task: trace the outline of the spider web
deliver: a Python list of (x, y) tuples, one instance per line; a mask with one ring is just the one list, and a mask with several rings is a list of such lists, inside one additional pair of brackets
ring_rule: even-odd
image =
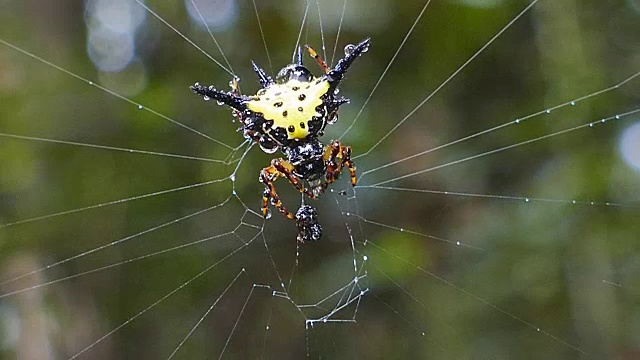
[[(638, 318), (638, 175), (620, 158), (621, 137), (638, 119), (638, 16), (637, 5), (544, 1), (473, 1), (377, 2), (377, 13), (366, 2), (217, 3), (235, 22), (204, 27), (196, 24), (210, 14), (204, 1), (179, 3), (158, 1), (112, 2), (111, 11), (129, 9), (130, 19), (142, 19), (134, 30), (137, 58), (121, 72), (98, 72), (85, 54), (96, 20), (90, 11), (102, 2), (47, 4), (4, 2), (0, 52), (3, 119), (1, 124), (0, 289), (0, 352), (8, 358), (229, 358), (406, 358), (410, 357), (553, 358), (631, 358), (638, 354)], [(343, 178), (316, 203), (325, 235), (318, 243), (295, 245), (295, 226), (278, 215), (266, 221), (257, 213), (261, 192), (256, 173), (271, 159), (238, 135), (228, 109), (203, 102), (187, 90), (194, 81), (223, 86), (236, 74), (245, 93), (258, 88), (249, 65), (252, 58), (272, 73), (289, 61), (296, 44), (312, 43), (331, 64), (342, 56), (342, 46), (372, 36), (372, 49), (357, 60), (340, 89), (351, 100), (323, 140), (337, 138), (354, 148), (360, 184), (352, 189)], [(294, 210), (303, 201), (283, 180), (276, 185), (287, 207)]]

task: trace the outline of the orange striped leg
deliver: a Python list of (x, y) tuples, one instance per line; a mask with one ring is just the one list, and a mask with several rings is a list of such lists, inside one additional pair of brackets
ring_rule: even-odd
[(261, 209), (263, 217), (267, 218), (269, 201), (271, 198), (271, 203), (286, 217), (290, 219), (294, 219), (295, 215), (289, 212), (283, 205), (276, 191), (274, 183), (279, 177), (286, 177), (299, 191), (307, 194), (308, 195), (313, 193), (304, 187), (302, 182), (297, 176), (293, 174), (294, 168), (290, 163), (282, 159), (273, 159), (270, 166), (261, 170), (260, 176), (260, 180), (265, 186), (265, 190), (263, 196), (262, 207)]
[(327, 166), (326, 180), (327, 180), (326, 186), (330, 184), (336, 180), (345, 166), (349, 169), (352, 187), (356, 185), (357, 181), (354, 163), (351, 160), (351, 146), (342, 146), (338, 140), (333, 140), (327, 147), (323, 156), (323, 158)]
[(314, 49), (307, 45), (305, 45), (305, 47), (310, 55), (311, 56), (313, 57), (325, 73), (329, 73), (330, 70), (325, 62), (322, 58)]

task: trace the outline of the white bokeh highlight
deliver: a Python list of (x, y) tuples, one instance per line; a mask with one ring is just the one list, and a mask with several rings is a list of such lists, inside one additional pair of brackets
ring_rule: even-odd
[(635, 171), (640, 173), (640, 122), (636, 122), (624, 130), (620, 139), (619, 145), (619, 149), (621, 156), (625, 163)]
[(85, 10), (85, 21), (88, 27), (87, 44), (87, 52), (94, 65), (102, 72), (119, 72), (126, 68), (134, 59), (136, 46), (135, 37), (138, 30), (146, 21), (147, 13), (140, 5), (131, 0), (87, 0)]
[(237, 4), (235, 0), (209, 0), (205, 1), (201, 0), (184, 0), (186, 9), (191, 20), (201, 28), (209, 28), (212, 32), (217, 32), (225, 30), (233, 24), (237, 18), (238, 14)]

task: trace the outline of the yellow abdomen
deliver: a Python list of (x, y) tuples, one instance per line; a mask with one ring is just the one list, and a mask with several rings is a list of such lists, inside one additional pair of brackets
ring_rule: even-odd
[(247, 102), (247, 108), (252, 111), (258, 113), (262, 113), (264, 118), (274, 122), (274, 127), (279, 127), (285, 129), (288, 135), (288, 139), (305, 139), (309, 133), (309, 122), (315, 116), (321, 115), (316, 111), (316, 107), (323, 103), (321, 97), (327, 93), (330, 83), (325, 79), (308, 82), (301, 82), (297, 80), (291, 80), (283, 84), (274, 84), (264, 89), (260, 90), (253, 100)]

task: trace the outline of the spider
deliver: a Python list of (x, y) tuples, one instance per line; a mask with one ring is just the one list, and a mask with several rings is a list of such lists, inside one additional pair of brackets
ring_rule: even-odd
[(259, 181), (265, 185), (262, 202), (261, 213), (266, 220), (270, 217), (269, 202), (286, 217), (296, 220), (299, 242), (320, 239), (321, 229), (317, 219), (317, 211), (309, 205), (303, 205), (295, 215), (287, 210), (277, 194), (274, 183), (280, 177), (288, 179), (291, 184), (311, 199), (317, 199), (339, 176), (344, 166), (350, 171), (351, 184), (355, 186), (357, 181), (354, 163), (351, 159), (351, 147), (342, 145), (338, 140), (333, 140), (325, 147), (318, 138), (323, 135), (326, 125), (335, 123), (338, 118), (338, 107), (350, 101), (343, 97), (337, 97), (338, 87), (346, 72), (356, 58), (368, 50), (370, 39), (366, 39), (355, 45), (347, 45), (344, 55), (333, 68), (329, 68), (323, 59), (310, 46), (304, 46), (325, 73), (317, 79), (302, 63), (302, 49), (298, 48), (295, 63), (286, 66), (280, 70), (274, 80), (261, 68), (252, 61), (252, 67), (262, 87), (255, 96), (240, 95), (237, 77), (230, 82), (231, 92), (219, 91), (213, 86), (204, 86), (196, 83), (189, 88), (206, 100), (215, 99), (219, 104), (231, 107), (233, 115), (242, 126), (237, 131), (242, 131), (245, 138), (255, 141), (265, 153), (271, 154), (280, 149), (286, 158), (274, 158), (269, 166), (260, 170)]

